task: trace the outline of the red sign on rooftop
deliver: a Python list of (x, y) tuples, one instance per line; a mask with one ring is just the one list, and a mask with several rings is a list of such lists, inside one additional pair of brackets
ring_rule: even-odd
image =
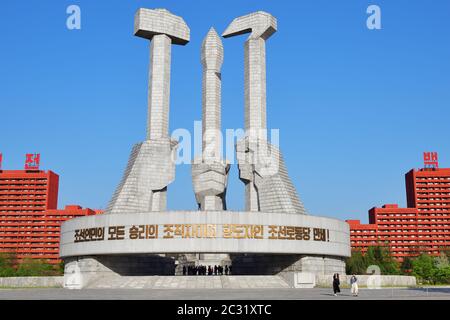
[(39, 170), (40, 158), (40, 154), (26, 154), (25, 166), (25, 170)]
[(427, 168), (438, 168), (438, 153), (436, 152), (425, 152), (423, 153), (424, 163), (424, 167)]

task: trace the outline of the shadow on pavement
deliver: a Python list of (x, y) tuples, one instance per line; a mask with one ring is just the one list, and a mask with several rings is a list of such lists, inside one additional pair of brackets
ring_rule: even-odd
[[(342, 297), (352, 297), (352, 295), (350, 294), (339, 294), (335, 297), (337, 298)], [(319, 295), (326, 296), (334, 296), (334, 294), (332, 293), (322, 293)]]

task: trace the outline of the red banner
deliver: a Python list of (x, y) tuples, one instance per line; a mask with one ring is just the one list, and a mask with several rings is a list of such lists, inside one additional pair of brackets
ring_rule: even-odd
[(438, 168), (438, 153), (436, 152), (425, 152), (423, 153), (424, 165), (425, 167)]
[(25, 166), (25, 170), (39, 170), (40, 158), (40, 154), (26, 154)]

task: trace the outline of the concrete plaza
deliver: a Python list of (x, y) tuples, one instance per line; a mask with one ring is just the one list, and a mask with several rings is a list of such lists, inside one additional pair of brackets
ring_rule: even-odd
[(38, 289), (39, 288), (21, 289), (0, 289), (0, 300), (231, 300), (344, 300), (450, 300), (450, 287), (432, 287), (428, 288), (403, 288), (381, 289), (360, 289), (359, 297), (353, 297), (348, 289), (342, 289), (342, 293), (335, 297), (330, 288), (298, 289), (293, 289), (289, 288), (283, 289), (186, 289), (181, 290), (163, 289), (94, 289), (72, 290), (56, 288)]

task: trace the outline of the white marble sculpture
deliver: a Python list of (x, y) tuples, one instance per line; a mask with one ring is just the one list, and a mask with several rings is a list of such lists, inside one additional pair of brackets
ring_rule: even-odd
[(112, 198), (106, 211), (108, 213), (127, 213), (165, 211), (167, 202), (166, 196), (167, 192), (167, 186), (175, 179), (175, 154), (177, 142), (170, 139), (168, 131), (169, 127), (170, 79), (171, 65), (171, 44), (184, 45), (190, 41), (190, 29), (181, 17), (176, 16), (164, 9), (149, 9), (141, 8), (136, 12), (134, 24), (134, 35), (150, 40), (150, 53), (148, 105), (147, 140), (134, 146), (123, 177)]

